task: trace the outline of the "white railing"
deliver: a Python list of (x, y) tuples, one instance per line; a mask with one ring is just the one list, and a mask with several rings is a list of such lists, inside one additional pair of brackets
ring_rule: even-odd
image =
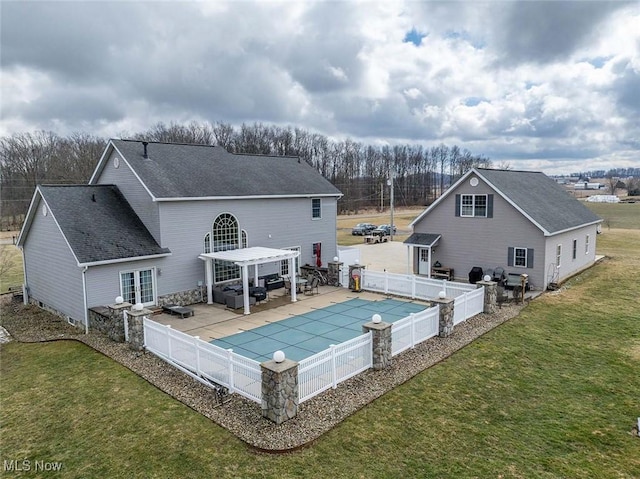
[(335, 346), (331, 344), (329, 348), (299, 362), (298, 375), (298, 395), (300, 404), (330, 388), (336, 388), (338, 384), (372, 367), (372, 333), (370, 332)]
[(428, 339), (437, 335), (439, 330), (439, 306), (436, 305), (426, 310), (417, 313), (413, 313), (409, 316), (398, 321), (392, 324), (392, 357)]
[(475, 290), (476, 286), (472, 284), (461, 283), (422, 277), (414, 275), (383, 272), (378, 272), (364, 269), (362, 272), (361, 284), (363, 289), (371, 291), (425, 300), (437, 298), (441, 290), (444, 291), (446, 296), (454, 298), (466, 292)]
[[(258, 362), (206, 342), (145, 318), (144, 323), (144, 342), (146, 349), (210, 387), (212, 381), (257, 403), (261, 403), (262, 373)], [(370, 332), (327, 349), (299, 362), (298, 371), (299, 404), (372, 367), (372, 333)], [(404, 275), (366, 271), (363, 277), (363, 288), (376, 291), (422, 299), (433, 299), (443, 289), (449, 297), (454, 296), (454, 325), (482, 312), (484, 307), (484, 288), (463, 284)], [(392, 324), (392, 356), (396, 355), (438, 334), (439, 326), (439, 306), (434, 306), (424, 311), (415, 313)]]
[(209, 380), (227, 388), (230, 393), (237, 393), (257, 403), (261, 403), (261, 368), (258, 362), (206, 342), (200, 339), (178, 331), (145, 318), (143, 323), (144, 331), (144, 344), (146, 349), (195, 378), (206, 385), (211, 386)]
[(481, 287), (476, 290), (464, 293), (461, 295), (456, 297), (454, 301), (454, 326), (484, 311), (484, 287)]

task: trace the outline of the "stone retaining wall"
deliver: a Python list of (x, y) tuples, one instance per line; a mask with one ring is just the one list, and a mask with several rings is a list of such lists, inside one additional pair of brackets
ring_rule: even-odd
[(129, 311), (132, 306), (130, 303), (122, 303), (106, 306), (100, 306), (89, 309), (89, 328), (100, 332), (116, 342), (125, 342), (124, 321), (124, 311)]

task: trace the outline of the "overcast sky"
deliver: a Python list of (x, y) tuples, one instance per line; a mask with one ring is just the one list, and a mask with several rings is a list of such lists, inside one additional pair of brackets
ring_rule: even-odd
[(64, 136), (77, 130), (107, 137), (139, 132), (158, 122), (222, 121), (234, 124), (258, 122), (297, 126), (338, 139), (349, 137), (371, 144), (416, 143), (458, 145), (516, 169), (535, 169), (551, 174), (640, 165), (640, 2), (558, 1), (503, 2), (343, 1), (307, 2), (244, 1), (224, 2), (65, 2), (1, 1), (1, 103), (0, 136), (44, 128)]

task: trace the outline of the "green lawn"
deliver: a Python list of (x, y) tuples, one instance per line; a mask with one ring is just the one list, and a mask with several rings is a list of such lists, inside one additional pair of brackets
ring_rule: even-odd
[(603, 230), (612, 228), (631, 229), (640, 229), (640, 197), (636, 203), (619, 203), (615, 204), (601, 203), (594, 203), (584, 202), (586, 206), (597, 214), (604, 220), (602, 226)]
[(15, 286), (22, 285), (23, 279), (22, 258), (20, 250), (13, 245), (0, 245), (0, 293), (6, 292), (10, 286)]
[(303, 450), (283, 455), (257, 454), (226, 431), (156, 389), (131, 372), (85, 346), (71, 342), (36, 344), (9, 344), (2, 347), (1, 458), (63, 461), (63, 472), (57, 477), (366, 477), (632, 478), (640, 472), (640, 439), (630, 433), (640, 413), (640, 317), (637, 300), (640, 295), (640, 230), (613, 231), (598, 236), (598, 250), (614, 257), (570, 281), (559, 293), (547, 294), (531, 303), (523, 313), (444, 361), (377, 400)]

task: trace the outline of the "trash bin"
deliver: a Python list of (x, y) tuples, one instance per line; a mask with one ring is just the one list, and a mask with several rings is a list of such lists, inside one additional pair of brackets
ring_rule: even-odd
[(358, 265), (349, 265), (349, 289), (354, 292), (361, 292), (362, 282), (362, 271), (364, 268), (364, 266)]

